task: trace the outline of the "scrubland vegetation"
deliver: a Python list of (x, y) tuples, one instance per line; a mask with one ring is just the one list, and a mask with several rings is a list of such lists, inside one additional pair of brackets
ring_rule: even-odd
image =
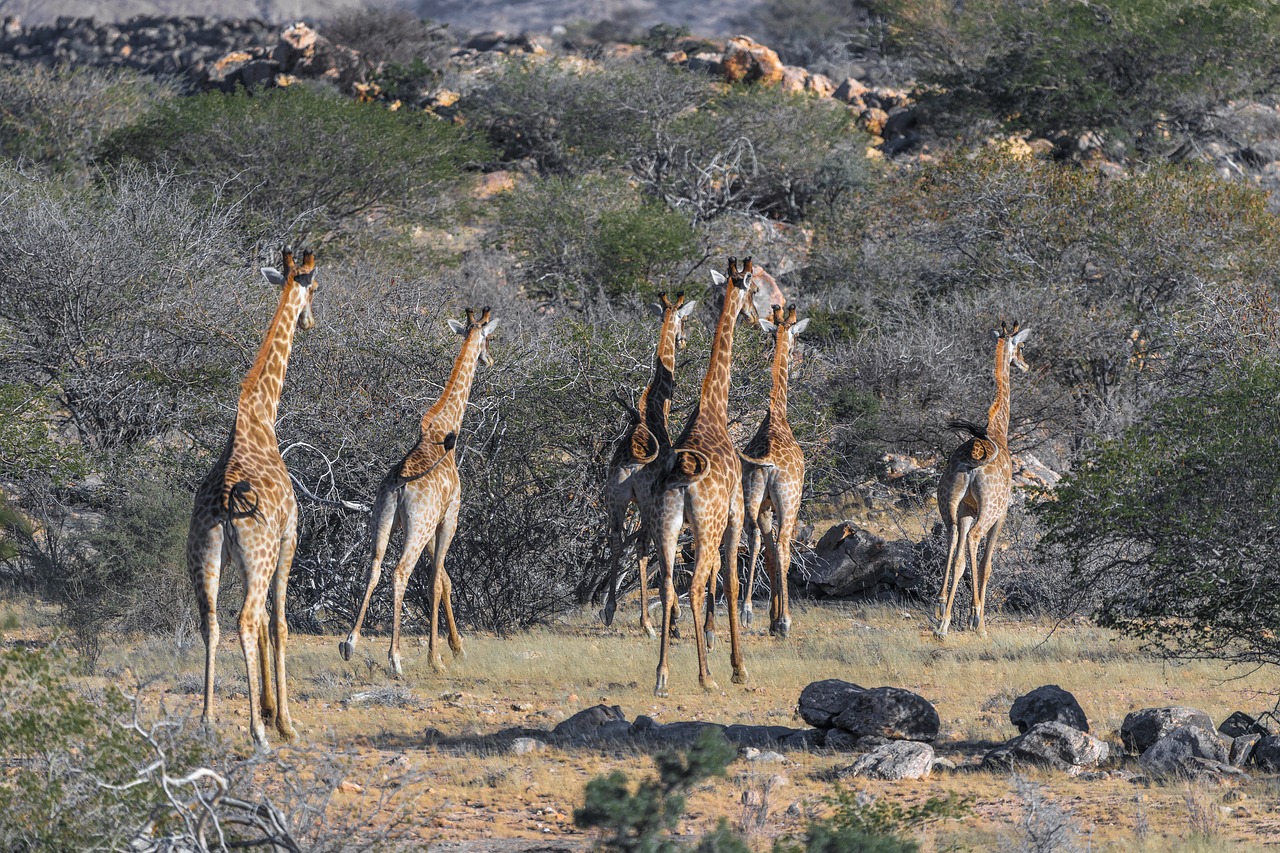
[[(147, 714), (135, 730), (114, 728), (134, 707), (118, 692), (104, 705), (59, 692), (60, 679), (121, 671), (120, 643), (176, 647), (181, 671), (196, 672), (197, 619), (183, 556), (191, 494), (226, 440), (238, 389), (277, 298), (256, 272), (287, 244), (316, 250), (318, 328), (298, 335), (280, 410), (280, 447), (299, 487), (302, 523), (287, 605), (295, 633), (334, 634), (351, 622), (368, 556), (367, 516), (338, 502), (367, 502), (445, 382), (457, 342), (443, 321), (485, 304), (503, 322), (490, 347), (497, 364), (479, 372), (458, 446), (464, 504), (448, 565), (464, 630), (533, 637), (579, 619), (606, 566), (601, 479), (624, 417), (609, 393), (644, 385), (655, 335), (645, 307), (662, 290), (703, 299), (676, 371), (676, 425), (694, 405), (714, 321), (708, 271), (747, 254), (772, 273), (810, 325), (790, 385), (790, 422), (808, 457), (803, 523), (826, 525), (864, 498), (928, 515), (933, 482), (887, 483), (880, 463), (886, 453), (938, 459), (955, 445), (948, 418), (979, 419), (991, 400), (989, 331), (1007, 319), (1033, 328), (1026, 375), (1014, 376), (1011, 448), (1068, 475), (1053, 495), (1018, 494), (992, 585), (1011, 617), (1096, 618), (1159, 653), (1272, 666), (1278, 658), (1276, 374), (1280, 230), (1260, 177), (1214, 160), (1244, 108), (1275, 112), (1279, 26), (1273, 4), (1243, 0), (1075, 3), (900, 3), (767, 0), (756, 11), (782, 58), (840, 78), (855, 69), (908, 93), (920, 132), (914, 147), (889, 158), (841, 102), (719, 80), (662, 59), (683, 34), (642, 33), (640, 55), (494, 55), (481, 74), (451, 66), (439, 27), (376, 9), (335, 20), (330, 36), (367, 52), (385, 94), (446, 87), (460, 96), (448, 110), (424, 111), (356, 101), (324, 83), (189, 95), (177, 81), (88, 68), (0, 68), (0, 572), (5, 632), (61, 633), (61, 658), (6, 651), (3, 689), (32, 703), (5, 757), (44, 753), (64, 806), (26, 786), (0, 787), (0, 811), (28, 810), (47, 836), (9, 837), (8, 850), (128, 843), (105, 832), (184, 801), (152, 776), (104, 804), (92, 781), (150, 763)], [(729, 412), (741, 440), (753, 431), (770, 391), (766, 341), (739, 331)], [(868, 665), (859, 636), (837, 631), (798, 648), (856, 672)], [(197, 767), (220, 748), (188, 737), (164, 743), (169, 762)], [(299, 818), (325, 811), (297, 805), (291, 826), (315, 826), (306, 849), (342, 849), (339, 830)], [(257, 758), (226, 784), (248, 803), (267, 769)], [(770, 684), (770, 666), (751, 663), (753, 678), (785, 709), (796, 691)], [(852, 818), (804, 840), (810, 850), (865, 849), (815, 841), (861, 826)], [(410, 629), (428, 598), (424, 571), (409, 586)], [(109, 766), (58, 765), (93, 742)], [(320, 684), (326, 667), (359, 678), (333, 656), (301, 668)], [(27, 727), (51, 718), (69, 720), (56, 744)], [(228, 625), (241, 596), (228, 573), (221, 604)], [(382, 811), (389, 845), (403, 802)], [(378, 594), (370, 623), (386, 621), (390, 595)], [(332, 795), (344, 773), (297, 796)], [(1061, 661), (1046, 660), (1039, 684), (1060, 678)], [(623, 663), (657, 657), (640, 641)], [(239, 661), (224, 653), (224, 677), (235, 680)], [(956, 677), (981, 680), (981, 658)], [(0, 703), (0, 735), (16, 714)]]

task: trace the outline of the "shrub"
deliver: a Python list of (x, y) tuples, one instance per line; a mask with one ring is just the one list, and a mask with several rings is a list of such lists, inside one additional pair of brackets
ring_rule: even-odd
[(1280, 9), (1265, 0), (1109, 0), (1099, 3), (1012, 2), (1001, 0), (966, 3), (959, 12), (935, 3), (878, 4), (894, 23), (898, 40), (936, 63), (940, 108), (972, 113), (1040, 134), (1107, 130), (1117, 142), (1134, 144), (1133, 150), (1163, 158), (1210, 130), (1216, 109), (1231, 101), (1273, 91), (1277, 79), (1276, 56)]
[(91, 162), (96, 146), (105, 136), (137, 120), (152, 106), (173, 96), (170, 86), (123, 69), (51, 67), (35, 64), (0, 69), (0, 157), (37, 164), (56, 172), (81, 171)]
[(1142, 639), (1149, 647), (1175, 658), (1215, 658), (1245, 664), (1280, 662), (1280, 644), (1272, 632), (1258, 630), (1280, 618), (1280, 589), (1271, 570), (1280, 554), (1280, 528), (1276, 522), (1280, 422), (1273, 402), (1280, 391), (1280, 370), (1265, 362), (1234, 365), (1215, 376), (1215, 387), (1169, 398), (1152, 408), (1146, 419), (1088, 453), (1057, 488), (1054, 500), (1037, 505), (1036, 513), (1046, 532), (1041, 542), (1043, 555), (1059, 566), (1077, 600), (1091, 604), (1102, 624)]
[(529, 63), (510, 59), (488, 87), (477, 91), (463, 101), (463, 111), (484, 129), (506, 160), (531, 158), (543, 176), (578, 174), (610, 164), (623, 164), (651, 147), (656, 134), (680, 114), (704, 103), (712, 96), (710, 81), (661, 61), (605, 63), (596, 68), (562, 62)]
[(457, 42), (447, 30), (447, 24), (434, 23), (405, 9), (386, 7), (365, 6), (339, 12), (322, 24), (323, 35), (335, 43), (355, 50), (374, 66), (409, 66), (420, 63), (429, 68), (440, 68)]
[(696, 236), (687, 219), (662, 205), (646, 200), (620, 179), (594, 175), (571, 179), (549, 178), (503, 198), (500, 213), (505, 225), (503, 236), (522, 263), (519, 273), (527, 293), (534, 297), (582, 300), (602, 294), (612, 297), (637, 296), (650, 299), (658, 289), (675, 289), (699, 256)]
[(137, 161), (196, 175), (216, 186), (234, 187), (244, 194), (244, 208), (270, 225), (272, 233), (290, 233), (298, 221), (318, 215), (329, 228), (375, 207), (408, 210), (430, 202), (444, 185), (460, 180), (464, 166), (488, 156), (484, 145), (465, 127), (416, 113), (390, 111), (378, 104), (359, 102), (316, 87), (298, 85), (259, 91), (216, 92), (183, 98), (155, 109), (137, 123), (112, 135), (102, 147), (106, 163)]

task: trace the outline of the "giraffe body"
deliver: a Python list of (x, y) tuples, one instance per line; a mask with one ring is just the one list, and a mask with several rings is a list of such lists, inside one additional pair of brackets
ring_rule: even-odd
[(762, 329), (774, 335), (775, 347), (772, 369), (773, 380), (769, 408), (758, 430), (743, 451), (743, 490), (745, 506), (744, 520), (749, 546), (748, 578), (741, 605), (743, 622), (751, 624), (756, 565), (762, 538), (770, 581), (770, 632), (785, 637), (791, 626), (787, 581), (804, 480), (805, 467), (803, 451), (796, 441), (789, 425), (786, 412), (790, 357), (794, 340), (808, 324), (807, 319), (797, 322), (794, 307), (788, 313), (775, 304), (771, 320), (760, 319)]
[(380, 486), (371, 518), (372, 558), (363, 599), (351, 632), (338, 648), (344, 660), (351, 660), (374, 589), (381, 577), (381, 567), (391, 535), (398, 526), (404, 528), (404, 545), (393, 575), (393, 625), (388, 657), (390, 668), (397, 677), (403, 674), (400, 639), (403, 598), (412, 572), (425, 549), (432, 566), (428, 650), (431, 666), (436, 672), (444, 668), (437, 645), (440, 609), (444, 611), (449, 645), (455, 656), (462, 654), (462, 646), (451, 605), (451, 581), (443, 564), (457, 527), (461, 489), (454, 449), (478, 363), (492, 364), (486, 341), (497, 325), (485, 307), (478, 321), (468, 308), (466, 324), (450, 319), (450, 327), (464, 339), (443, 393), (422, 417), (419, 440), (404, 458), (390, 469)]
[(641, 506), (651, 514), (646, 523), (657, 545), (662, 569), (661, 593), (663, 618), (655, 694), (664, 697), (668, 691), (668, 657), (675, 598), (673, 577), (678, 538), (684, 523), (690, 526), (695, 541), (695, 559), (690, 591), (690, 607), (699, 665), (699, 681), (704, 689), (716, 689), (708, 668), (707, 656), (715, 599), (706, 597), (717, 570), (723, 567), (728, 586), (731, 659), (734, 683), (746, 683), (747, 673), (742, 654), (736, 604), (738, 595), (737, 552), (743, 517), (742, 466), (728, 433), (727, 410), (733, 336), (738, 313), (745, 311), (754, 315), (752, 269), (750, 258), (739, 272), (735, 259), (730, 259), (727, 277), (712, 273), (717, 283), (725, 283), (725, 297), (699, 402), (679, 439), (660, 458), (665, 473)]
[(1010, 387), (1010, 364), (1016, 364), (1023, 372), (1028, 369), (1021, 355), (1021, 347), (1030, 330), (1008, 329), (1002, 324), (1002, 328), (992, 333), (996, 343), (995, 371), (996, 397), (988, 413), (988, 422), (985, 428), (962, 421), (953, 421), (950, 425), (969, 431), (971, 438), (952, 453), (938, 486), (937, 499), (948, 542), (948, 557), (936, 615), (938, 619), (935, 634), (941, 639), (948, 634), (955, 595), (968, 563), (973, 566), (974, 627), (985, 637), (985, 600), (994, 552), (1010, 503), (1012, 487), (1012, 461), (1008, 446)]
[[(631, 412), (630, 427), (617, 446), (607, 472), (604, 493), (609, 525), (610, 560), (607, 597), (601, 617), (606, 625), (611, 625), (616, 611), (616, 599), (621, 557), (626, 545), (624, 537), (626, 521), (632, 503), (640, 504), (641, 495), (649, 493), (662, 471), (656, 463), (661, 449), (670, 448), (668, 420), (673, 391), (676, 350), (685, 346), (684, 321), (696, 307), (696, 301), (684, 302), (683, 294), (678, 294), (674, 303), (663, 293), (660, 304), (656, 305), (661, 321), (651, 380), (641, 395), (638, 408)], [(635, 537), (638, 558), (641, 627), (652, 637), (655, 633), (648, 614), (647, 593), (647, 567), (650, 536), (642, 521)]]
[[(251, 735), (258, 748), (267, 748), (264, 718), (272, 718), (279, 733), (288, 740), (296, 736), (288, 707), (285, 656), (288, 630), (284, 612), (287, 583), (297, 539), (297, 504), (293, 487), (278, 448), (274, 424), (296, 327), (312, 328), (311, 304), (314, 293), (314, 256), (305, 252), (301, 265), (295, 264), (291, 251), (283, 252), (283, 272), (264, 267), (263, 276), (282, 286), (279, 304), (254, 363), (242, 385), (235, 421), (223, 453), (196, 492), (188, 537), (187, 558), (201, 618), (206, 654), (203, 719), (206, 726), (212, 723), (216, 650), (220, 637), (216, 606), (223, 567), (231, 563), (240, 568), (246, 594), (237, 624), (247, 670)], [(273, 605), (268, 618), (266, 607), (269, 596)]]

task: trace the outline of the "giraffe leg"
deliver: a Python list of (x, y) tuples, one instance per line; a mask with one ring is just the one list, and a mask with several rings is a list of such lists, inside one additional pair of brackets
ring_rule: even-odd
[[(259, 627), (257, 641), (261, 695), (260, 708), (264, 720), (275, 720), (277, 704), (272, 675), (272, 664), (273, 658), (271, 629), (268, 620), (264, 618), (259, 623)], [(264, 607), (268, 606), (269, 599), (264, 602)]]
[(749, 627), (753, 622), (753, 603), (756, 566), (759, 555), (761, 530), (765, 527), (763, 506), (765, 493), (762, 472), (759, 468), (744, 471), (744, 518), (749, 550), (747, 569), (747, 582), (740, 609), (743, 623)]
[(297, 543), (296, 511), (282, 540), (273, 578), (272, 607), (270, 618), (271, 635), (274, 648), (274, 669), (277, 697), (274, 719), (277, 730), (286, 741), (293, 741), (296, 737), (288, 703), (286, 652), (288, 637), (288, 628), (286, 616), (286, 595), (288, 581)]
[[(388, 653), (389, 666), (396, 677), (400, 677), (403, 673), (400, 649), (400, 637), (404, 594), (410, 577), (423, 551), (427, 546), (430, 533), (422, 523), (414, 519), (413, 512), (405, 512), (405, 538), (403, 550), (393, 575), (393, 620), (391, 641)], [(429, 645), (434, 649), (435, 612), (432, 606), (432, 635), (429, 639)]]
[(991, 576), (994, 551), (1004, 523), (1004, 517), (1000, 516), (992, 525), (986, 536), (981, 563), (975, 563), (974, 600), (975, 613), (972, 625), (982, 637), (987, 637), (987, 632), (985, 621), (985, 602), (988, 583)]
[(258, 647), (259, 636), (266, 613), (265, 605), (270, 578), (273, 573), (276, 559), (276, 548), (270, 548), (237, 528), (234, 537), (240, 540), (232, 549), (240, 564), (245, 588), (245, 597), (238, 620), (239, 637), (246, 666), (249, 707), (249, 726), (252, 739), (257, 749), (265, 751), (269, 749), (261, 708), (261, 666)]
[(742, 684), (748, 680), (741, 645), (741, 630), (738, 611), (735, 605), (740, 595), (740, 581), (738, 567), (738, 548), (741, 534), (742, 520), (742, 506), (731, 501), (728, 523), (722, 539), (723, 550), (722, 565), (726, 580), (727, 614), (730, 638), (730, 655), (733, 683)]
[(934, 613), (935, 623), (940, 626), (943, 617), (943, 613), (946, 606), (947, 593), (960, 539), (958, 525), (951, 521), (944, 521), (948, 543), (948, 553), (945, 566), (943, 579)]
[(949, 629), (953, 604), (955, 596), (965, 571), (965, 557), (966, 545), (974, 520), (973, 516), (964, 516), (959, 520), (957, 531), (960, 541), (954, 549), (954, 565), (949, 564), (947, 574), (950, 583), (945, 590), (946, 595), (941, 619), (935, 631), (935, 635), (940, 638), (945, 638)]
[(690, 588), (690, 613), (698, 661), (699, 683), (705, 691), (717, 690), (718, 686), (709, 674), (708, 651), (704, 633), (705, 627), (704, 621), (705, 617), (704, 607), (709, 585), (719, 562), (717, 550), (708, 543), (700, 541), (695, 545), (695, 561), (694, 576)]
[(785, 515), (775, 543), (774, 574), (771, 580), (771, 600), (776, 603), (777, 616), (775, 633), (784, 638), (788, 636), (791, 625), (791, 619), (789, 609), (789, 585), (788, 578), (791, 559), (791, 551), (795, 533), (797, 513), (793, 510)]
[(674, 583), (674, 567), (679, 535), (683, 522), (683, 507), (677, 507), (670, 517), (664, 519), (656, 538), (659, 554), (661, 577), (660, 596), (661, 600), (662, 622), (660, 634), (660, 652), (654, 692), (656, 696), (665, 698), (669, 695), (668, 684), (668, 671), (669, 649), (672, 638), (674, 616), (676, 611), (676, 595)]
[(778, 589), (780, 560), (778, 543), (772, 530), (766, 530), (763, 535), (766, 567), (770, 581), (770, 625), (769, 629), (771, 634), (785, 636), (787, 631), (781, 627), (783, 612), (783, 603), (780, 598)]
[(606, 602), (598, 617), (607, 626), (611, 626), (616, 612), (617, 604), (616, 600), (618, 580), (622, 553), (624, 549), (624, 533), (627, 505), (623, 504), (620, 508), (615, 505), (610, 507), (609, 520), (609, 541), (610, 557), (607, 582)]
[(193, 515), (188, 538), (188, 566), (196, 596), (206, 651), (202, 723), (207, 727), (212, 726), (216, 652), (220, 637), (217, 613), (217, 604), (221, 569), (228, 556), (225, 547), (225, 534), (222, 524), (198, 512)]
[[(449, 645), (454, 657), (465, 657), (460, 635), (457, 629), (451, 602), (451, 581), (445, 566), (445, 558), (457, 528), (460, 501), (456, 498), (451, 504), (437, 532), (432, 555), (435, 579), (433, 590), (439, 589), (439, 601), (444, 611)], [(433, 638), (434, 636), (434, 615), (437, 608), (433, 601)]]
[(339, 650), (343, 659), (350, 661), (359, 638), (361, 627), (369, 606), (373, 592), (380, 579), (382, 564), (390, 537), (395, 528), (397, 519), (400, 514), (398, 490), (384, 490), (379, 494), (371, 519), (372, 559), (368, 574), (365, 592), (353, 626), (345, 641), (340, 643)]
[[(715, 646), (715, 612), (720, 565), (718, 565), (713, 569), (707, 584), (707, 594), (705, 602), (705, 610), (703, 624), (703, 635), (707, 652), (713, 650)], [(692, 609), (693, 603), (691, 592), (690, 605)]]
[(637, 538), (638, 560), (639, 603), (640, 609), (640, 626), (651, 639), (657, 635), (649, 616), (648, 597), (649, 576), (648, 571), (649, 556), (648, 552), (650, 541), (647, 531), (641, 529), (641, 535)]

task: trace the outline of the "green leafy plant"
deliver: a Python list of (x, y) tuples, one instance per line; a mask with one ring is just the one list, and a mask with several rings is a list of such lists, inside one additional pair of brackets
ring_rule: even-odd
[[(718, 732), (707, 730), (684, 756), (674, 752), (662, 752), (654, 758), (658, 776), (642, 781), (633, 789), (625, 773), (618, 771), (591, 780), (586, 787), (584, 805), (574, 811), (575, 824), (580, 827), (599, 830), (602, 849), (631, 853), (672, 853), (686, 848), (670, 837), (684, 812), (687, 796), (694, 786), (710, 777), (724, 775), (727, 764), (737, 755), (734, 747)], [(699, 846), (697, 850), (743, 850), (742, 846), (729, 846), (727, 829), (722, 825), (708, 847)]]

